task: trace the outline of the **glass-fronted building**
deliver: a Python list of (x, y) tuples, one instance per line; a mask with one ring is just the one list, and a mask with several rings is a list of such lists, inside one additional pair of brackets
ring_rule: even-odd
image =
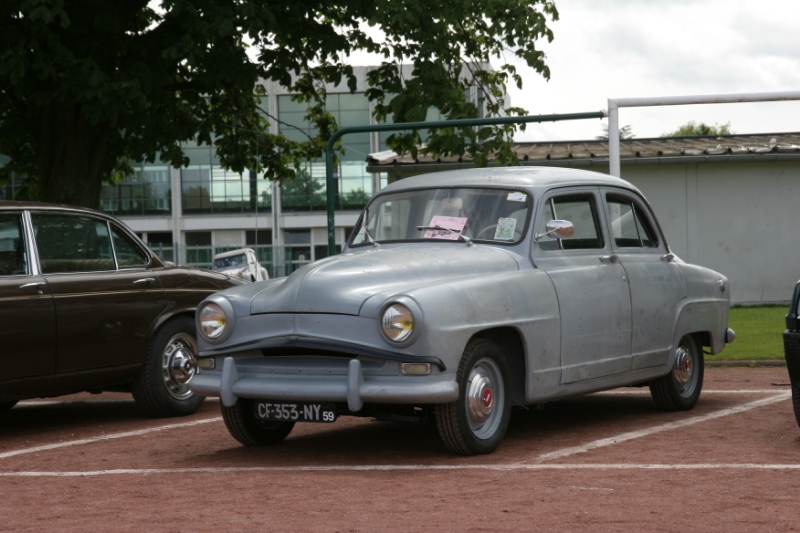
[[(300, 266), (328, 255), (328, 239), (326, 193), (326, 170), (324, 160), (307, 161), (297, 179), (279, 186), (250, 172), (240, 174), (222, 169), (214, 147), (186, 143), (182, 148), (190, 161), (188, 166), (176, 169), (165, 163), (145, 163), (134, 165), (134, 173), (113, 184), (103, 184), (100, 209), (119, 217), (136, 232), (165, 260), (209, 268), (216, 253), (243, 247), (254, 248), (271, 277), (286, 275)], [(335, 214), (335, 243), (340, 250), (367, 200), (386, 183), (386, 174), (367, 172), (366, 161), (368, 154), (386, 150), (385, 138), (391, 133), (350, 133), (341, 139), (344, 149), (335, 172), (339, 194)], [(284, 135), (291, 139), (302, 140), (315, 133), (305, 118), (307, 105), (293, 101), (287, 89), (273, 83), (265, 83), (266, 95), (262, 104), (269, 115), (278, 119), (270, 121), (272, 133)], [(373, 124), (371, 104), (365, 95), (367, 67), (354, 67), (358, 83), (356, 92), (351, 94), (346, 86), (328, 86), (326, 107), (335, 117), (340, 128)], [(11, 197), (19, 184), (10, 184), (2, 197)], [(440, 114), (431, 108), (427, 120), (441, 120)], [(477, 101), (477, 89), (473, 89), (473, 101)]]

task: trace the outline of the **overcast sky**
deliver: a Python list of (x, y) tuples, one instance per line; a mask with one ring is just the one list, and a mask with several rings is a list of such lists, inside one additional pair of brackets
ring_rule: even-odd
[[(540, 43), (551, 70), (551, 80), (547, 82), (527, 68), (522, 92), (510, 87), (512, 104), (527, 109), (530, 114), (575, 113), (608, 109), (608, 98), (621, 98), (800, 91), (800, 0), (554, 0), (561, 18), (551, 25), (555, 35), (552, 43)], [(691, 120), (721, 125), (729, 123), (734, 133), (800, 132), (800, 101), (698, 105), (620, 109), (619, 126), (630, 125), (636, 138), (657, 137)], [(601, 135), (607, 120), (587, 120), (528, 125), (526, 133), (517, 132), (516, 141), (587, 140)]]

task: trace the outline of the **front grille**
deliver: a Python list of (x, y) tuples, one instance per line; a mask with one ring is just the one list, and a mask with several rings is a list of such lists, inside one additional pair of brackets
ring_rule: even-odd
[(261, 350), (263, 357), (277, 357), (312, 356), (316, 356), (337, 357), (351, 359), (355, 357), (354, 354), (350, 353), (310, 348), (294, 347), (280, 347), (276, 348), (269, 348)]

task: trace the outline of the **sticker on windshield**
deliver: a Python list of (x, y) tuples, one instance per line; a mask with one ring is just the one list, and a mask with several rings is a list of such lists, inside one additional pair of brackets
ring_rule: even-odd
[(515, 218), (508, 217), (510, 218), (499, 218), (494, 238), (496, 240), (512, 240), (514, 236), (514, 232), (517, 221)]
[(432, 228), (436, 226), (443, 229), (427, 229), (422, 237), (450, 240), (457, 240), (467, 223), (467, 217), (457, 217), (436, 215), (432, 217), (428, 226)]
[(507, 197), (507, 201), (521, 202), (525, 202), (526, 200), (526, 194), (521, 192), (510, 192)]

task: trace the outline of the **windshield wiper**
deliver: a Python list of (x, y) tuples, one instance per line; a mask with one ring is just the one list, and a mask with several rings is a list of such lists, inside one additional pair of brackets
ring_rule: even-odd
[(375, 246), (379, 246), (379, 244), (372, 236), (369, 232), (367, 228), (368, 223), (369, 219), (369, 210), (365, 208), (364, 219), (361, 228), (361, 230), (367, 238), (369, 243), (371, 243)]
[(472, 240), (468, 237), (460, 232), (449, 228), (438, 225), (433, 225), (429, 226), (417, 226), (417, 230), (443, 230), (448, 231), (456, 235), (461, 239), (469, 246), (473, 246)]

